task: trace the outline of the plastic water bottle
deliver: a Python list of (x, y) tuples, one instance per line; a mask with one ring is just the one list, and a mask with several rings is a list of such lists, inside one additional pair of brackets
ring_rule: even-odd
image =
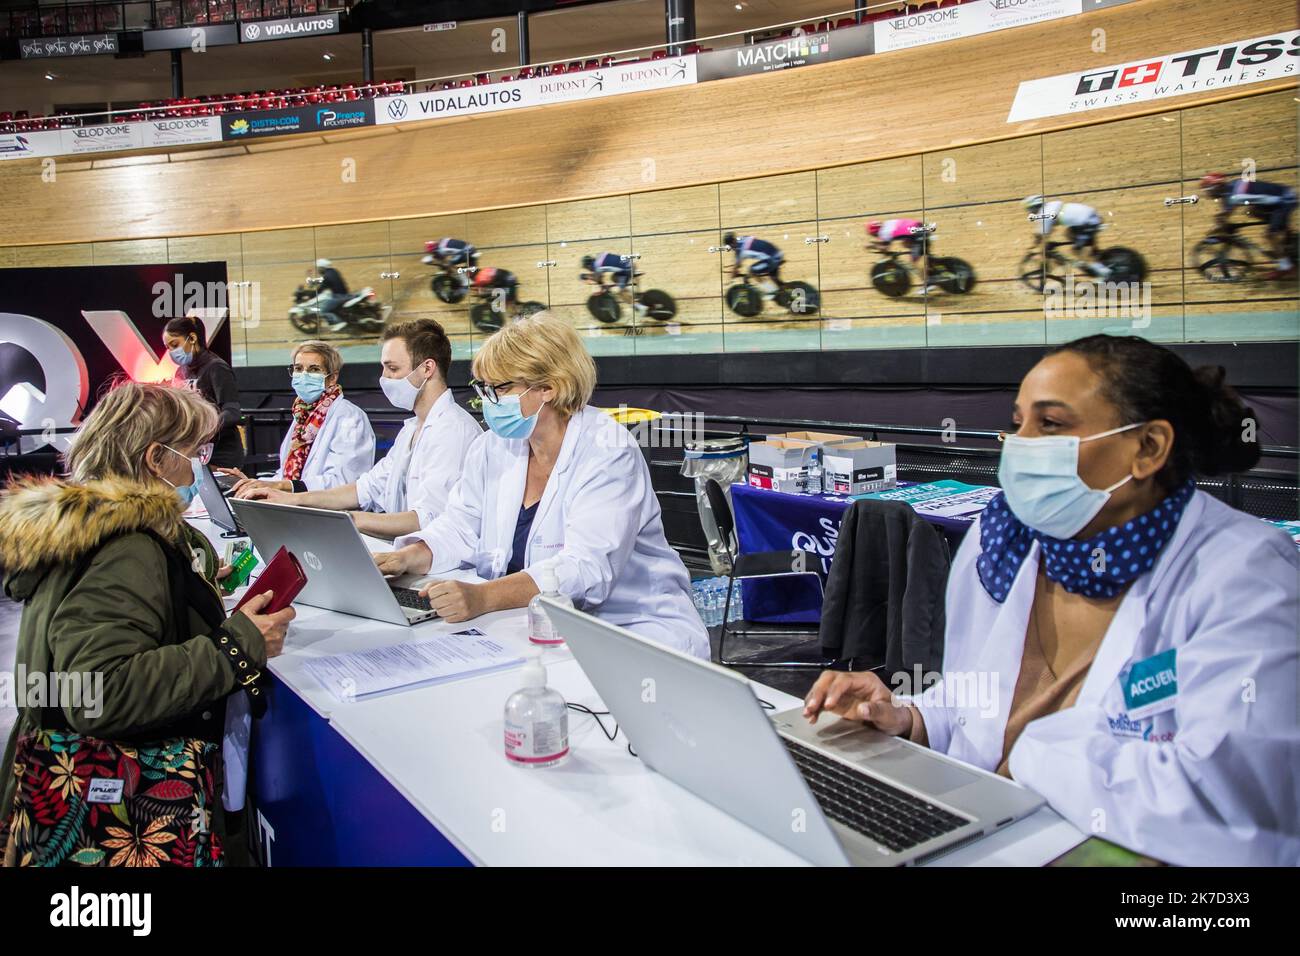
[(522, 671), (523, 687), (508, 698), (504, 710), (504, 746), (506, 758), (516, 766), (534, 768), (557, 766), (568, 758), (568, 707), (562, 695), (547, 686), (547, 677), (540, 650), (531, 654)]
[(528, 606), (529, 638), (531, 643), (542, 646), (556, 646), (564, 643), (563, 639), (554, 629), (545, 608), (541, 604), (541, 597), (551, 598), (572, 607), (572, 601), (566, 596), (559, 593), (557, 576), (553, 564), (548, 563), (541, 566), (541, 593), (531, 599)]

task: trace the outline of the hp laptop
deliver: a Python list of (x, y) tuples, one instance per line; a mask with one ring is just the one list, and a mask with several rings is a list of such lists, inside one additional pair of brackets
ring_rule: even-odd
[[(811, 862), (821, 865), (883, 866), (921, 863), (978, 839), (1035, 811), (1045, 801), (1016, 783), (856, 723), (825, 714), (811, 726), (796, 708), (767, 717), (745, 678), (725, 668), (690, 657), (564, 605), (543, 598), (556, 627), (641, 759), (655, 770)], [(654, 700), (646, 702), (646, 687), (654, 687)]]
[(228, 489), (223, 489), (219, 483), (220, 478), (213, 473), (206, 463), (203, 467), (204, 475), (199, 490), (200, 501), (206, 510), (211, 521), (223, 531), (223, 538), (242, 537), (247, 536), (238, 519), (231, 509), (226, 497)]
[(296, 555), (307, 571), (308, 582), (294, 602), (400, 625), (416, 624), (437, 617), (426, 598), (421, 598), (417, 590), (392, 583), (381, 574), (351, 517), (344, 512), (237, 499), (229, 501), (260, 555), (272, 555), (283, 545)]

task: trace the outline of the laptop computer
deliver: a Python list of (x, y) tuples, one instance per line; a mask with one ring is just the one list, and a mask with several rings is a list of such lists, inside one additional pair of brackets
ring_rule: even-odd
[(553, 622), (638, 755), (648, 766), (811, 862), (820, 865), (884, 866), (922, 863), (978, 839), (1036, 811), (1045, 801), (1021, 785), (909, 742), (827, 713), (810, 726), (797, 708), (768, 716), (744, 676), (663, 646), (567, 606), (543, 598)]
[(345, 512), (230, 498), (230, 504), (260, 555), (272, 555), (283, 545), (296, 555), (307, 570), (308, 582), (294, 602), (399, 625), (412, 625), (438, 617), (425, 598), (420, 597), (417, 590), (384, 578), (350, 516)]
[(231, 509), (226, 496), (229, 489), (223, 489), (219, 483), (221, 476), (216, 476), (208, 465), (203, 464), (204, 475), (199, 490), (199, 498), (211, 521), (223, 531), (223, 537), (243, 537), (247, 536), (238, 519)]

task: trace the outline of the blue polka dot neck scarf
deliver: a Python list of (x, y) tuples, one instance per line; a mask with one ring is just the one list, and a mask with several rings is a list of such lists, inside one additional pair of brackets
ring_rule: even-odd
[(982, 586), (996, 602), (1003, 603), (1034, 540), (1039, 541), (1046, 576), (1072, 593), (1101, 598), (1115, 597), (1130, 583), (1152, 568), (1160, 552), (1172, 536), (1196, 486), (1189, 480), (1147, 513), (1083, 540), (1053, 538), (1027, 527), (1016, 518), (1000, 492), (981, 513), (980, 543), (982, 552), (975, 563)]

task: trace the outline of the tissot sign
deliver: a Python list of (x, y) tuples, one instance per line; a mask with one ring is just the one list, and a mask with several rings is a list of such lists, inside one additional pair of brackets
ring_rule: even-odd
[(1295, 78), (1300, 70), (1300, 29), (1233, 41), (1210, 47), (1022, 82), (1006, 121), (1015, 122), (1208, 91), (1222, 90), (1273, 79)]
[(277, 20), (245, 22), (240, 26), (240, 42), (258, 42), (337, 33), (340, 29), (340, 15), (337, 11), (316, 15)]
[[(22, 436), (23, 453), (48, 445), (66, 450), (67, 430), (82, 421), (105, 383), (118, 374), (140, 381), (170, 381), (176, 369), (161, 344), (162, 327), (186, 301), (184, 289), (200, 290), (194, 302), (206, 301), (202, 290), (225, 287), (225, 262), (166, 265), (0, 269), (0, 415), (35, 433)], [(202, 314), (212, 350), (229, 360), (231, 336), (223, 313), (198, 307), (181, 312)]]

